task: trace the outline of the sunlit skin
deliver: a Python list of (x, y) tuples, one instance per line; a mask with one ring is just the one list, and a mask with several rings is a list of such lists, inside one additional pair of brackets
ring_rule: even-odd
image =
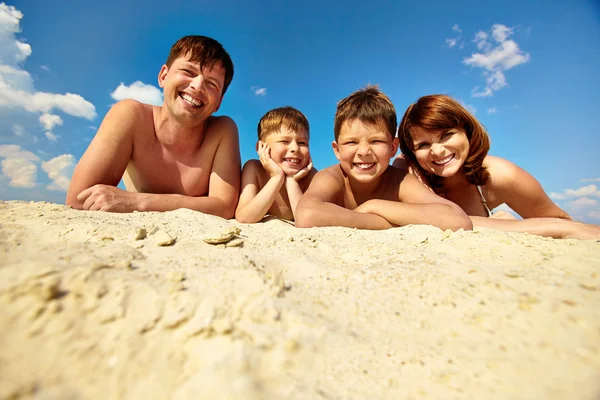
[[(236, 124), (229, 118), (212, 116), (221, 103), (226, 72), (220, 63), (202, 68), (184, 56), (175, 59), (170, 67), (163, 65), (158, 75), (158, 83), (164, 90), (164, 102), (162, 106), (154, 106), (131, 100), (120, 101), (109, 110), (96, 135), (77, 166), (68, 191), (66, 202), (75, 208), (94, 211), (98, 210), (117, 212), (146, 211), (165, 211), (180, 208), (188, 208), (228, 218), (233, 216), (239, 191), (240, 169), (239, 143)], [(122, 190), (116, 187), (122, 177), (127, 190)]]
[(308, 187), (316, 171), (312, 166), (309, 148), (309, 133), (305, 130), (295, 131), (283, 125), (279, 130), (268, 134), (257, 142), (257, 152), (260, 160), (249, 160), (244, 166), (242, 173), (242, 189), (235, 215), (237, 220), (244, 223), (258, 222), (268, 214), (287, 220), (294, 220), (296, 207), (303, 193)]
[(341, 123), (340, 133), (332, 145), (339, 164), (319, 172), (298, 204), (297, 215), (297, 227), (326, 226), (342, 226), (366, 229), (383, 229), (410, 224), (430, 224), (446, 229), (471, 229), (472, 225), (465, 213), (455, 204), (436, 195), (429, 190), (413, 176), (388, 165), (390, 160), (396, 153), (399, 143), (386, 128), (384, 123), (367, 123), (354, 118)]
[(415, 156), (420, 166), (425, 170), (445, 178), (449, 178), (460, 172), (462, 166), (468, 157), (470, 148), (468, 139), (463, 129), (458, 128), (442, 131), (428, 131), (416, 126), (411, 132), (412, 136)]
[(266, 146), (270, 157), (277, 165), (282, 170), (285, 175), (294, 175), (299, 171), (306, 167), (310, 163), (309, 136), (305, 130), (298, 132), (293, 131), (284, 125), (279, 131), (269, 134), (264, 138), (264, 142), (260, 141), (256, 146)]
[(488, 155), (483, 159), (483, 165), (489, 174), (489, 180), (481, 186), (483, 195), (490, 209), (506, 204), (525, 219), (520, 220), (505, 211), (495, 211), (489, 219), (476, 185), (469, 182), (463, 168), (471, 149), (465, 131), (460, 128), (430, 131), (414, 125), (410, 130), (414, 154), (419, 166), (408, 164), (401, 154), (394, 162), (394, 166), (417, 176), (423, 183), (429, 184), (422, 174), (422, 169), (443, 178), (444, 189), (442, 195), (447, 199), (457, 204), (470, 216), (474, 226), (487, 227), (506, 231), (523, 232), (558, 238), (600, 239), (600, 226), (572, 221), (569, 215), (554, 203), (547, 195), (538, 181), (530, 174), (509, 161), (501, 158)]
[(398, 140), (392, 138), (382, 124), (366, 124), (356, 118), (348, 121), (342, 125), (338, 139), (332, 143), (335, 156), (340, 161), (340, 166), (352, 184), (364, 185), (374, 187), (378, 186), (381, 174), (386, 170), (392, 157), (396, 154), (398, 146)]

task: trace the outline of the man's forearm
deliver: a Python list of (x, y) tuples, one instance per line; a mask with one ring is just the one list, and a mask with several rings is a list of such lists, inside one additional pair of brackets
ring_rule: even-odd
[(221, 217), (227, 219), (233, 218), (235, 210), (236, 198), (228, 201), (217, 197), (205, 196), (197, 197), (175, 194), (155, 194), (139, 193), (138, 207), (138, 211), (169, 211), (181, 208), (185, 208)]
[(471, 216), (474, 227), (482, 227), (509, 232), (515, 232), (526, 233), (548, 237), (557, 238), (562, 238), (567, 236), (567, 225), (563, 223), (570, 220), (558, 218), (532, 218), (520, 220), (510, 220), (487, 218), (485, 217)]

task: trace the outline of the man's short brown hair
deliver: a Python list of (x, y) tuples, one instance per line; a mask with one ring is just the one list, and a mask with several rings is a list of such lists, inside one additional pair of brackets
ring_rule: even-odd
[(395, 108), (390, 99), (376, 86), (370, 85), (355, 92), (338, 102), (334, 122), (334, 132), (335, 140), (337, 141), (341, 130), (342, 124), (347, 121), (357, 119), (364, 123), (379, 125), (383, 124), (390, 134), (393, 139), (396, 135), (397, 119)]
[(290, 106), (285, 106), (268, 111), (260, 120), (257, 127), (258, 135), (259, 140), (263, 141), (265, 137), (269, 134), (279, 130), (284, 125), (290, 130), (298, 132), (304, 129), (309, 135), (309, 123), (306, 117), (298, 110)]
[(234, 68), (233, 63), (228, 53), (219, 42), (209, 37), (197, 35), (193, 35), (183, 37), (176, 42), (172, 47), (165, 64), (169, 68), (177, 58), (187, 56), (191, 62), (198, 63), (201, 69), (204, 67), (213, 68), (215, 64), (220, 63), (225, 71), (225, 77), (224, 84), (221, 96), (224, 95), (233, 78), (234, 72)]

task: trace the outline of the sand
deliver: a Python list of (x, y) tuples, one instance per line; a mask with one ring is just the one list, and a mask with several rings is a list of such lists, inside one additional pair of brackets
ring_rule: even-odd
[[(77, 211), (51, 203), (0, 202), (0, 398), (73, 399), (574, 399), (598, 399), (600, 395), (600, 242), (561, 240), (486, 230), (447, 232), (429, 226), (411, 226), (378, 232), (341, 228), (300, 229), (277, 219), (258, 224), (243, 224), (187, 210), (159, 213), (115, 214)], [(226, 244), (208, 244), (202, 239), (221, 235), (234, 237)]]

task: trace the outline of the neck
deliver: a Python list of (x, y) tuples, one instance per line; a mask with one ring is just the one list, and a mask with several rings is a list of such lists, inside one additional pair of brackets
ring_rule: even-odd
[(471, 185), (468, 181), (466, 176), (464, 173), (460, 172), (450, 177), (446, 178), (443, 179), (444, 187), (450, 190)]
[(207, 127), (207, 119), (193, 124), (187, 123), (174, 119), (164, 104), (163, 106), (155, 110), (155, 128), (156, 136), (163, 146), (177, 152), (187, 152), (194, 151), (198, 148), (206, 133)]

